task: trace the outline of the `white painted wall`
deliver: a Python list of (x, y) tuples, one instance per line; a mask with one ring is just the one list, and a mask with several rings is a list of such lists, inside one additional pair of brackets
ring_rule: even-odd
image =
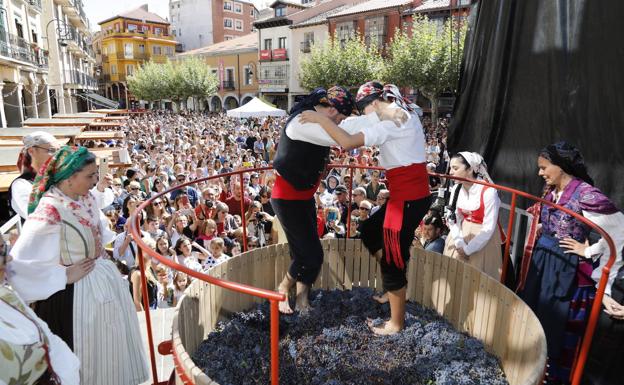
[(213, 44), (214, 40), (212, 20), (212, 0), (178, 0), (170, 4), (170, 12), (171, 28), (176, 31), (176, 41), (183, 44), (185, 50), (191, 50)]

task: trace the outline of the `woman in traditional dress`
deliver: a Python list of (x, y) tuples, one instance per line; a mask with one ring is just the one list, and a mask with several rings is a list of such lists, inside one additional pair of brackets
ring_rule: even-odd
[(0, 235), (0, 346), (2, 350), (2, 359), (0, 359), (0, 384), (46, 384), (53, 379), (62, 385), (78, 385), (80, 364), (77, 358), (60, 338), (52, 333), (47, 326), (19, 297), (9, 286), (5, 285), (5, 278), (6, 268), (10, 258), (7, 254), (8, 246)]
[(301, 121), (306, 122), (319, 123), (332, 138), (346, 150), (363, 146), (379, 146), (380, 150), (379, 158), (381, 166), (387, 169), (386, 175), (391, 193), (389, 201), (363, 223), (361, 233), (362, 241), (369, 251), (379, 259), (384, 288), (388, 293), (391, 311), (391, 319), (380, 326), (369, 325), (376, 334), (393, 334), (403, 330), (405, 319), (406, 289), (407, 285), (406, 264), (409, 259), (415, 229), (429, 208), (431, 201), (428, 182), (428, 176), (425, 165), (425, 140), (422, 125), (418, 116), (414, 111), (415, 106), (407, 103), (401, 95), (397, 87), (391, 84), (382, 85), (378, 82), (368, 82), (359, 88), (356, 98), (357, 108), (364, 116), (348, 119), (337, 125), (322, 114), (311, 111), (303, 111)]
[(16, 243), (11, 250), (13, 273), (9, 282), (26, 302), (35, 302), (34, 309), (38, 316), (48, 324), (52, 332), (62, 338), (81, 361), (80, 383), (92, 385), (135, 385), (148, 379), (148, 373), (137, 318), (128, 289), (114, 264), (108, 258), (103, 246), (112, 240), (113, 235), (108, 228), (106, 219), (89, 191), (97, 181), (98, 173), (94, 155), (84, 147), (72, 148), (64, 146), (48, 161), (36, 179), (29, 205), (30, 214)]
[[(531, 239), (537, 238), (534, 247), (530, 241), (532, 253), (525, 253), (522, 264), (518, 294), (533, 310), (542, 324), (547, 340), (549, 363), (547, 378), (550, 383), (568, 383), (572, 365), (583, 334), (595, 294), (595, 283), (592, 279), (592, 262), (600, 257), (600, 264), (604, 265), (609, 256), (606, 240), (601, 240), (591, 246), (587, 243), (591, 228), (572, 216), (550, 206), (533, 207), (535, 220), (532, 226)], [(624, 217), (608, 198), (594, 186), (579, 150), (564, 141), (545, 147), (539, 154), (537, 161), (540, 175), (546, 182), (544, 199), (565, 207), (595, 222), (611, 235), (619, 252), (624, 245)], [(621, 251), (617, 263), (613, 268), (608, 287), (612, 287), (618, 270), (622, 265)], [(614, 301), (605, 298), (605, 306), (610, 310), (616, 308)]]
[[(502, 263), (501, 250), (501, 238), (498, 226), (498, 214), (500, 206), (500, 201), (497, 190), (480, 184), (462, 181), (454, 191), (451, 201), (454, 208), (454, 219), (450, 220), (450, 233), (446, 240), (443, 254), (453, 258), (460, 259), (484, 272), (493, 278), (499, 281)], [(480, 154), (472, 152), (461, 152), (451, 157), (450, 168), (450, 175), (471, 180), (481, 180), (492, 183), (487, 170), (486, 164)]]

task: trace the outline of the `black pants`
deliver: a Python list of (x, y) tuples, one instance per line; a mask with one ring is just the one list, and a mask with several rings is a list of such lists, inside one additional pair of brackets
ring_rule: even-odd
[(45, 300), (35, 302), (34, 310), (38, 317), (45, 321), (52, 332), (64, 341), (72, 351), (74, 350), (73, 343), (73, 307), (74, 285), (69, 283), (65, 289), (57, 292)]
[[(395, 291), (401, 289), (407, 285), (406, 273), (405, 269), (401, 269), (394, 264), (386, 261), (383, 233), (383, 226), (386, 210), (385, 204), (366, 220), (362, 223), (361, 230), (361, 235), (362, 241), (372, 255), (381, 249), (383, 253), (380, 263), (384, 290), (389, 291)], [(420, 222), (429, 209), (431, 202), (431, 196), (419, 200), (409, 201), (405, 201), (404, 206), (403, 219), (400, 234), (400, 242), (401, 256), (406, 265), (410, 257), (410, 250), (414, 237), (414, 233)]]
[(314, 199), (306, 200), (297, 200), (271, 199), (272, 206), (284, 230), (290, 249), (290, 253), (292, 261), (289, 269), (289, 273), (294, 279), (307, 285), (312, 285), (315, 281), (321, 269), (323, 258), (323, 251), (317, 231), (317, 223), (315, 202)]

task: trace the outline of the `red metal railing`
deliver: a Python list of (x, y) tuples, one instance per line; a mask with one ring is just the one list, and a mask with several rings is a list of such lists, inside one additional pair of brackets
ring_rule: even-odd
[[(244, 206), (245, 190), (243, 174), (258, 171), (272, 170), (272, 166), (262, 168), (246, 169), (204, 178), (179, 185), (152, 197), (140, 205), (131, 219), (131, 234), (139, 247), (138, 254), (141, 273), (143, 304), (145, 310), (148, 339), (152, 369), (153, 383), (157, 384), (158, 378), (157, 374), (146, 281), (143, 258), (143, 251), (168, 267), (185, 273), (190, 276), (226, 289), (270, 300), (271, 384), (278, 385), (279, 381), (279, 314), (278, 303), (286, 298), (280, 293), (220, 279), (192, 270), (169, 259), (152, 250), (140, 237), (140, 213), (155, 199), (180, 188), (212, 179), (238, 175), (241, 192), (240, 202), (243, 233), (243, 251), (247, 251), (246, 214)], [(513, 232), (517, 195), (558, 209), (591, 227), (603, 237), (609, 246), (610, 254), (609, 259), (603, 268), (602, 273), (588, 323), (571, 377), (572, 385), (580, 385), (583, 372), (600, 313), (601, 305), (610, 271), (615, 261), (616, 251), (613, 240), (603, 229), (581, 215), (566, 208), (540, 198), (518, 190), (478, 180), (471, 180), (442, 174), (430, 173), (430, 175), (453, 180), (479, 184), (511, 193), (511, 205), (504, 251), (504, 260), (500, 279), (503, 284), (510, 261), (511, 236)], [(354, 169), (372, 169), (383, 170), (383, 168), (362, 166), (331, 164), (327, 168), (348, 168), (352, 184)], [(192, 378), (189, 373), (184, 373), (178, 358), (174, 353), (175, 366), (184, 383), (193, 384)], [(346, 234), (348, 236), (351, 224), (352, 186), (347, 186), (349, 199)]]

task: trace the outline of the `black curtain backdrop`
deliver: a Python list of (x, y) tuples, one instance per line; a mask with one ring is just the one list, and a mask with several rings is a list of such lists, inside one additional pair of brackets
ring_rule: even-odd
[(565, 140), (579, 147), (597, 186), (615, 202), (620, 209), (624, 208), (624, 8), (623, 0), (482, 0), (473, 8), (471, 29), (467, 39), (460, 85), (460, 94), (455, 106), (454, 119), (449, 129), (448, 147), (451, 152), (466, 150), (482, 153), (496, 182), (540, 196), (544, 182), (537, 175), (536, 159), (540, 149), (552, 142)]

